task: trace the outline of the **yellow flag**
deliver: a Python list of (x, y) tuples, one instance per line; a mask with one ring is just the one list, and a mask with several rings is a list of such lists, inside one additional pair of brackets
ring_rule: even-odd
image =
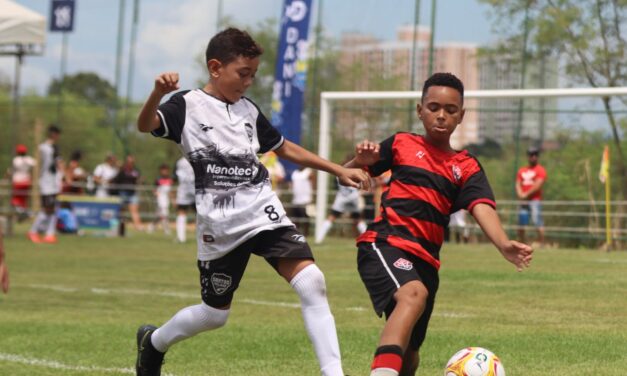
[(609, 176), (610, 163), (609, 152), (609, 147), (606, 145), (604, 149), (601, 164), (599, 175), (599, 179), (604, 185), (606, 181)]

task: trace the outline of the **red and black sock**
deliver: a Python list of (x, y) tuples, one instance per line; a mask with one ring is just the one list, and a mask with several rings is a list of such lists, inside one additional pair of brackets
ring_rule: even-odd
[(403, 350), (400, 346), (396, 345), (384, 345), (379, 347), (378, 347), (375, 353), (374, 359), (371, 366), (371, 370), (382, 368), (392, 369), (396, 371), (396, 372), (400, 372), (402, 365)]

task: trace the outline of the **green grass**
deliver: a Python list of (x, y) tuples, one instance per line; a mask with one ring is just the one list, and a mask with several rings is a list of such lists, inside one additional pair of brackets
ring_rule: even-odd
[[(135, 358), (134, 330), (142, 323), (162, 324), (180, 308), (199, 302), (198, 278), (195, 260), (195, 244), (180, 245), (161, 235), (132, 234), (127, 238), (62, 237), (57, 245), (32, 245), (22, 236), (5, 239), (12, 284), (10, 294), (0, 297), (0, 375), (102, 375), (131, 374)], [(463, 346), (484, 346), (500, 356), (509, 375), (626, 375), (627, 365), (627, 252), (606, 253), (580, 250), (537, 250), (531, 270), (519, 274), (489, 245), (444, 245), (440, 288), (427, 339), (422, 349), (421, 375), (441, 375), (446, 360)], [(235, 298), (228, 324), (222, 329), (202, 334), (174, 346), (167, 355), (163, 373), (178, 375), (318, 375), (317, 363), (305, 333), (299, 308), (275, 306), (271, 303), (297, 303), (298, 299), (287, 284), (261, 259), (253, 257)], [(331, 305), (336, 319), (346, 372), (352, 375), (366, 375), (383, 321), (375, 315), (356, 271), (354, 245), (349, 239), (331, 239), (327, 244), (313, 248), (318, 263), (326, 276)]]

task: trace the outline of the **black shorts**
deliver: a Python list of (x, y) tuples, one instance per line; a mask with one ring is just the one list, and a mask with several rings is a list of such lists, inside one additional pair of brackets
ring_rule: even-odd
[[(354, 220), (358, 220), (361, 219), (361, 213), (359, 212), (350, 212), (350, 218)], [(333, 210), (331, 210), (331, 214), (335, 217), (337, 218), (341, 218), (343, 214), (344, 213), (339, 211)]]
[(384, 312), (388, 318), (392, 312), (396, 303), (393, 297), (398, 288), (407, 283), (415, 280), (422, 281), (429, 293), (424, 311), (414, 327), (410, 339), (410, 346), (413, 350), (417, 351), (423, 343), (434, 304), (439, 282), (438, 270), (430, 264), (414, 255), (383, 242), (371, 243), (363, 242), (358, 244), (358, 270), (362, 280), (369, 294), (375, 310), (380, 317)]
[(308, 217), (305, 206), (299, 205), (300, 206), (296, 206), (292, 207), (291, 216), (293, 218), (297, 218), (301, 219), (304, 218), (308, 218)]
[(180, 211), (191, 211), (195, 212), (196, 210), (196, 208), (195, 204), (177, 204), (177, 210)]
[(303, 235), (293, 227), (283, 227), (273, 230), (263, 231), (248, 240), (221, 258), (209, 261), (198, 261), (198, 267), (200, 274), (201, 295), (203, 302), (212, 307), (217, 308), (223, 307), (231, 303), (235, 291), (238, 287), (250, 257), (251, 253), (264, 257), (266, 261), (276, 269), (279, 258), (291, 258), (314, 259), (312, 252)]
[(47, 208), (47, 209), (56, 207), (57, 203), (57, 197), (56, 193), (51, 195), (41, 195), (40, 197), (41, 207), (43, 208)]

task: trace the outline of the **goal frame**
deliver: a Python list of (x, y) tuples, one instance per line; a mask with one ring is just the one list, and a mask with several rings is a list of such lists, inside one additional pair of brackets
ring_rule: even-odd
[[(349, 92), (344, 91), (330, 92), (321, 92), (318, 155), (325, 159), (329, 159), (330, 155), (331, 136), (330, 129), (333, 106), (335, 102), (350, 100), (362, 100), (366, 101), (381, 100), (410, 100), (419, 101), (422, 95), (422, 91), (391, 91)], [(627, 87), (604, 87), (600, 88), (564, 88), (530, 89), (490, 90), (470, 90), (464, 92), (464, 99), (508, 98), (512, 99), (543, 98), (558, 97), (562, 98), (583, 97), (599, 97), (627, 95)], [(321, 234), (322, 226), (327, 214), (328, 178), (328, 173), (319, 170), (317, 175), (315, 233), (317, 239)]]

